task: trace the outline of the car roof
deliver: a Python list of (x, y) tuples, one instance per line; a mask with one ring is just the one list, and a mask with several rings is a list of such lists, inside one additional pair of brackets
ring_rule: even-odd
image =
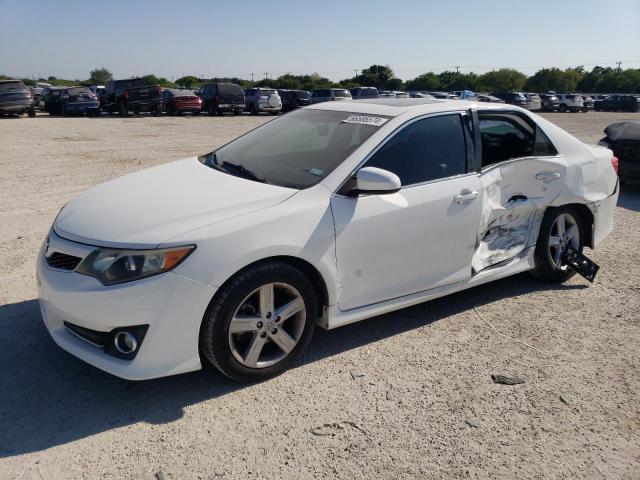
[(454, 100), (419, 98), (378, 98), (363, 100), (319, 103), (305, 108), (322, 110), (345, 111), (373, 115), (382, 115), (395, 117), (405, 113), (409, 113), (417, 116), (425, 114), (466, 110), (475, 107), (482, 110), (519, 110), (526, 111), (516, 106), (503, 104), (461, 100)]

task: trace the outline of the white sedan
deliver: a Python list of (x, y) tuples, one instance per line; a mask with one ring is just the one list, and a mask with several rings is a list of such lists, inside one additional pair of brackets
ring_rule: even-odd
[(546, 281), (563, 282), (574, 273), (565, 262), (565, 249), (595, 248), (611, 231), (618, 192), (617, 161), (609, 149), (588, 146), (539, 116), (512, 105), (421, 99), (379, 99), (354, 102), (330, 102), (299, 110), (269, 122), (210, 153), (134, 173), (90, 189), (66, 205), (57, 216), (37, 260), (37, 278), (43, 321), (57, 344), (92, 365), (125, 379), (147, 379), (200, 369), (206, 361), (234, 380), (253, 381), (273, 376), (292, 366), (311, 340), (315, 326), (330, 329), (528, 270)]

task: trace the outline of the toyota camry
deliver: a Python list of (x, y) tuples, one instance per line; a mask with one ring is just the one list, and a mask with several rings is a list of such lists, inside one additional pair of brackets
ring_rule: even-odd
[(513, 105), (426, 99), (373, 99), (316, 104), (277, 118), (211, 152), (130, 174), (89, 189), (63, 207), (54, 221), (37, 259), (37, 278), (41, 310), (46, 327), (59, 346), (100, 369), (126, 379), (147, 379), (196, 370), (208, 363), (236, 381), (257, 381), (280, 373), (292, 366), (308, 345), (315, 327), (331, 329), (528, 270), (543, 281), (564, 282), (575, 272), (566, 261), (566, 252), (597, 247), (611, 231), (618, 192), (617, 159), (605, 147), (589, 146), (535, 114)]

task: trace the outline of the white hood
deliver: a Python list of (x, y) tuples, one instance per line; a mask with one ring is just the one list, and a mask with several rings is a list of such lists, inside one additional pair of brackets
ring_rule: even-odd
[(233, 176), (210, 168), (202, 164), (195, 158), (189, 158), (130, 174), (91, 188), (68, 203), (61, 211), (54, 223), (56, 234), (70, 240), (94, 245), (136, 248), (154, 247), (171, 238), (214, 223), (275, 205), (292, 196), (297, 190), (265, 184)]

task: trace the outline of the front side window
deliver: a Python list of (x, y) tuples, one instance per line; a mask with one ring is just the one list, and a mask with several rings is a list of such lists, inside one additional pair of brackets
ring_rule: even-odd
[(367, 161), (366, 166), (381, 168), (395, 173), (400, 179), (403, 186), (410, 186), (416, 184), (466, 173), (466, 153), (465, 134), (460, 114), (454, 114), (431, 117), (419, 120), (408, 125), (395, 135)]
[[(308, 188), (318, 183), (329, 174), (381, 127), (369, 122), (349, 119), (357, 115), (351, 112), (320, 110), (300, 110), (288, 114), (270, 122), (254, 130), (209, 154), (200, 157), (200, 161), (210, 167), (237, 176), (264, 183), (298, 189)], [(390, 118), (377, 115), (381, 119), (387, 120)]]

